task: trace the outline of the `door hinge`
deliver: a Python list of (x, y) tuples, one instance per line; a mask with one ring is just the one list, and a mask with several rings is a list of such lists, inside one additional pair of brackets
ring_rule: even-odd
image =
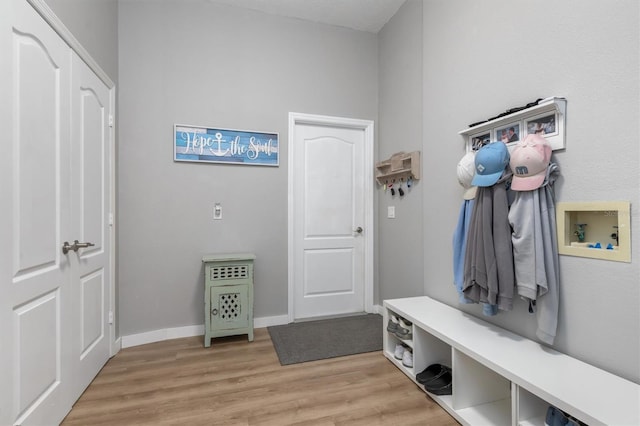
[(109, 226), (113, 226), (114, 222), (114, 218), (112, 213), (109, 213), (109, 215), (108, 222)]
[(113, 318), (113, 312), (111, 311), (109, 311), (108, 316), (108, 322), (109, 324), (113, 324), (114, 319)]
[(108, 121), (109, 125), (109, 127), (113, 127), (114, 125), (114, 119), (113, 115), (109, 115)]

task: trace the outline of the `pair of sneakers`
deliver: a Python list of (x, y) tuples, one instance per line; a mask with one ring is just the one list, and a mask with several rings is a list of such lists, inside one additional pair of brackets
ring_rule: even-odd
[(401, 317), (391, 314), (387, 325), (387, 331), (394, 334), (394, 335), (402, 340), (408, 340), (412, 339), (412, 323)]
[(399, 360), (402, 360), (402, 364), (407, 367), (412, 368), (413, 366), (413, 361), (412, 350), (408, 347), (402, 344), (396, 344), (394, 353), (394, 357)]

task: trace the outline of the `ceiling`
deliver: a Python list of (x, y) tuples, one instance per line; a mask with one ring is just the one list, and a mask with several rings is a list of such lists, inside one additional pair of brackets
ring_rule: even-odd
[(310, 21), (344, 27), (374, 33), (378, 32), (398, 10), (405, 0), (207, 0), (215, 3), (255, 10), (276, 15), (297, 18)]

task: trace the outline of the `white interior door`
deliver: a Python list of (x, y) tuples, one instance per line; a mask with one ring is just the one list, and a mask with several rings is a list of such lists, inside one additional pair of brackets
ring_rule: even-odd
[(81, 243), (89, 243), (93, 245), (68, 254), (69, 260), (72, 264), (71, 289), (73, 312), (72, 354), (74, 367), (73, 384), (73, 394), (77, 397), (82, 393), (109, 358), (109, 323), (110, 243), (109, 226), (110, 194), (110, 118), (111, 110), (109, 89), (78, 56), (74, 55), (72, 63), (72, 88), (71, 92), (72, 124), (72, 149), (71, 204), (72, 230), (71, 235)]
[[(109, 333), (105, 332), (105, 312), (109, 306), (110, 276), (110, 252), (107, 222), (110, 197), (108, 147), (105, 124), (105, 109), (111, 109), (111, 98), (86, 72), (72, 49), (25, 0), (12, 0), (9, 5), (11, 26), (0, 25), (2, 46), (7, 48), (7, 67), (2, 70), (0, 88), (9, 95), (11, 112), (0, 117), (6, 137), (2, 139), (0, 233), (0, 340), (0, 424), (41, 425), (59, 424), (82, 391), (103, 365), (109, 352)], [(95, 240), (97, 246), (63, 253), (63, 243), (86, 239)]]
[(9, 352), (2, 368), (12, 371), (9, 383), (2, 383), (2, 398), (10, 401), (9, 412), (2, 412), (1, 424), (51, 424), (61, 420), (71, 407), (72, 402), (65, 379), (70, 374), (70, 348), (71, 308), (69, 262), (60, 250), (63, 242), (70, 234), (70, 121), (69, 102), (71, 50), (26, 2), (14, 1), (12, 35), (12, 129), (3, 145), (3, 153), (12, 157), (10, 179), (7, 186), (11, 194), (2, 202), (8, 201), (8, 212), (3, 212), (11, 224), (12, 232), (9, 240), (0, 245), (2, 256), (12, 259), (8, 282), (2, 280), (2, 311), (8, 321), (2, 321), (2, 352)]
[(290, 223), (290, 320), (314, 317), (370, 311), (372, 307), (372, 282), (368, 255), (371, 242), (371, 189), (367, 171), (374, 167), (368, 160), (372, 142), (372, 122), (322, 117), (305, 116), (306, 120), (297, 120), (290, 131)]

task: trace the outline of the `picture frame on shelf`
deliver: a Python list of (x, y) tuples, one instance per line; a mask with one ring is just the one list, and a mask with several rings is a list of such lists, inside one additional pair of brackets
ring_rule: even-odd
[(478, 134), (470, 136), (471, 143), (469, 148), (473, 151), (477, 151), (483, 146), (491, 142), (492, 138), (491, 137), (491, 131)]
[(501, 141), (508, 145), (519, 141), (523, 139), (521, 129), (521, 122), (513, 122), (509, 124), (504, 126), (498, 127), (494, 130), (495, 134), (495, 138), (497, 141)]
[(526, 125), (527, 134), (539, 134), (544, 137), (548, 137), (557, 136), (559, 127), (558, 124), (557, 113), (553, 112), (551, 113), (547, 113), (532, 117), (525, 120)]

